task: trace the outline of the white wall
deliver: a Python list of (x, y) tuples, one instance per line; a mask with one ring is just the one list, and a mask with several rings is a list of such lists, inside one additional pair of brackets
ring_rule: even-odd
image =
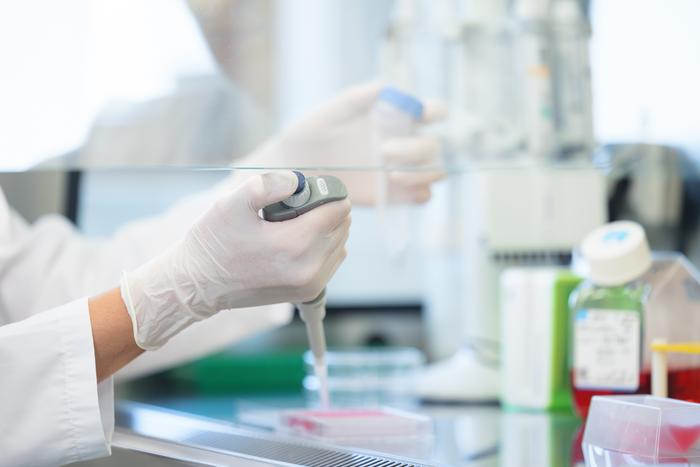
[(597, 0), (593, 2), (592, 17), (594, 30), (592, 47), (595, 125), (598, 138), (603, 141), (640, 141), (679, 144), (698, 144), (700, 140), (700, 119), (698, 115), (700, 103), (700, 4), (697, 0)]

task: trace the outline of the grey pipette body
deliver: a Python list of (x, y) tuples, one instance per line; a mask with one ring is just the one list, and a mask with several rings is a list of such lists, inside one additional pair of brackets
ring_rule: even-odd
[(325, 360), (326, 345), (325, 336), (323, 325), (323, 320), (326, 314), (326, 293), (324, 289), (314, 300), (302, 303), (296, 305), (299, 310), (300, 316), (305, 324), (311, 351), (314, 356), (315, 361), (320, 362)]
[[(330, 176), (306, 177), (301, 173), (294, 171), (298, 179), (298, 187), (292, 196), (285, 200), (266, 207), (262, 210), (264, 219), (273, 222), (288, 220), (299, 216), (310, 210), (327, 203), (347, 198), (347, 190), (343, 184), (338, 178)], [(307, 302), (296, 304), (301, 318), (305, 324), (311, 352), (314, 357), (315, 372), (319, 382), (319, 390), (322, 407), (329, 407), (329, 400), (327, 384), (327, 369), (325, 359), (326, 345), (323, 321), (326, 314), (326, 293), (325, 289), (314, 299)]]
[(321, 407), (327, 410), (330, 406), (330, 399), (328, 385), (328, 375), (327, 366), (325, 358), (326, 350), (325, 332), (324, 331), (323, 322), (326, 312), (326, 293), (325, 289), (312, 301), (301, 303), (296, 305), (299, 310), (300, 316), (305, 324), (311, 352), (314, 358), (314, 370), (317, 378)]

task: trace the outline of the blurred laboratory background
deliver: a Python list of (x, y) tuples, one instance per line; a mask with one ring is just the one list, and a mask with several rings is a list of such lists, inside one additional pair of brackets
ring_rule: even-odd
[[(390, 172), (444, 171), (444, 178), (433, 185), (431, 200), (418, 205), (354, 206), (348, 257), (328, 286), (327, 336), (332, 396), (349, 405), (386, 404), (414, 408), (426, 403), (437, 428), (431, 461), (452, 465), (581, 465), (579, 421), (573, 414), (567, 364), (568, 299), (586, 270), (577, 268), (580, 242), (595, 228), (615, 220), (632, 220), (642, 225), (653, 251), (685, 254), (690, 278), (700, 261), (700, 43), (700, 2), (693, 0), (93, 0), (0, 1), (0, 183), (11, 205), (31, 222), (50, 213), (66, 215), (84, 235), (98, 239), (111, 235), (127, 222), (162, 213), (179, 200), (215, 185), (230, 175), (284, 167), (359, 177), (374, 185)], [(270, 329), (166, 371), (117, 384), (117, 397), (228, 421), (252, 411), (317, 401), (317, 388), (303, 324), (297, 319), (288, 325)], [(351, 152), (320, 162), (292, 153), (284, 163), (267, 167), (249, 163), (245, 156), (345, 87), (377, 80), (421, 98), (442, 101), (448, 112), (444, 119), (419, 129), (441, 141), (441, 160), (426, 166), (354, 159)]]

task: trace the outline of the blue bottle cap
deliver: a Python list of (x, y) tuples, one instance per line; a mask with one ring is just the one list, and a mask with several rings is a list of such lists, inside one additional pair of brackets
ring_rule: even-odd
[(389, 103), (401, 111), (411, 116), (416, 120), (422, 119), (423, 113), (423, 105), (421, 101), (411, 95), (397, 89), (393, 87), (387, 86), (381, 92), (379, 96), (379, 100)]

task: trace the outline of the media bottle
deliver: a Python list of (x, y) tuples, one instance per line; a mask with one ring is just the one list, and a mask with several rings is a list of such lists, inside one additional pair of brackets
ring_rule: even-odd
[(602, 226), (588, 235), (581, 246), (581, 253), (588, 268), (587, 278), (574, 290), (570, 298), (570, 335), (569, 368), (575, 409), (581, 417), (586, 417), (592, 397), (596, 395), (641, 394), (650, 393), (650, 380), (648, 372), (643, 372), (644, 312), (645, 305), (651, 288), (642, 278), (652, 264), (651, 254), (644, 230), (639, 224), (627, 221), (619, 221)]

